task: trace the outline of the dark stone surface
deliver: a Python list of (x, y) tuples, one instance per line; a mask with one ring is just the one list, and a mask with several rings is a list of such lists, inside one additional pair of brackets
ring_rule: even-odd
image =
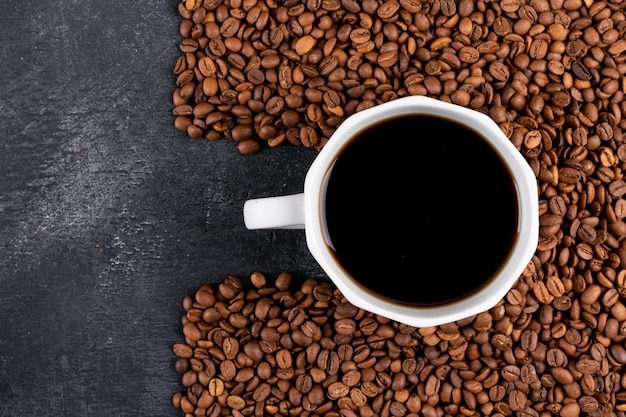
[(246, 231), (240, 212), (246, 198), (301, 191), (306, 169), (317, 154), (315, 150), (288, 147), (268, 150), (252, 156), (240, 156), (233, 142), (193, 140), (173, 128), (171, 96), (175, 87), (172, 69), (178, 54), (178, 1), (140, 2), (91, 0), (47, 2), (29, 1), (3, 1), (0, 17), (0, 318), (0, 416), (182, 416), (171, 404), (171, 395), (182, 387), (173, 367), (172, 345), (183, 339), (180, 324), (182, 299), (206, 283), (217, 283), (232, 273), (245, 280), (254, 271), (264, 271), (270, 279), (282, 271), (291, 271), (298, 280), (325, 277), (307, 250), (303, 231)]

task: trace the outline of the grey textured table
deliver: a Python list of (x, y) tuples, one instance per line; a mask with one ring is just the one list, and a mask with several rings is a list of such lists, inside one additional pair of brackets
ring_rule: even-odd
[(246, 231), (240, 211), (246, 198), (300, 191), (306, 170), (317, 151), (292, 147), (268, 150), (252, 156), (240, 156), (233, 142), (193, 140), (174, 129), (171, 101), (176, 79), (171, 70), (179, 53), (177, 0), (142, 2), (85, 0), (49, 2), (3, 0), (0, 9), (0, 305), (0, 416), (181, 416), (171, 404), (171, 395), (182, 387), (173, 367), (172, 343), (183, 340), (180, 325), (183, 298), (205, 283), (217, 283), (231, 273), (246, 278), (257, 269), (271, 277), (288, 270), (298, 279), (325, 277), (307, 250), (302, 231)]

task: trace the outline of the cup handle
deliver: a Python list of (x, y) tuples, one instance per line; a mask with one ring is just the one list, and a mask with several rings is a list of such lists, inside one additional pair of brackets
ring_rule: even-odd
[(304, 200), (304, 193), (247, 200), (244, 204), (244, 208), (243, 212), (245, 225), (249, 230), (262, 229), (305, 229)]

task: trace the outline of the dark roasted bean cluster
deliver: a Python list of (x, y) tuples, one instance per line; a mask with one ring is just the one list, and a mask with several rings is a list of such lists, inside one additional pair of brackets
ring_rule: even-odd
[[(245, 284), (235, 276), (229, 276), (217, 286), (205, 285), (183, 300), (182, 325), (184, 340), (174, 345), (175, 366), (185, 389), (174, 393), (173, 404), (188, 416), (314, 416), (337, 417), (370, 416), (411, 416), (442, 417), (446, 415), (536, 416), (623, 416), (626, 409), (626, 376), (622, 371), (626, 358), (624, 321), (607, 312), (591, 316), (588, 311), (594, 303), (606, 304), (601, 290), (591, 286), (581, 293), (565, 289), (563, 282), (554, 276), (545, 282), (546, 294), (531, 288), (532, 274), (527, 274), (502, 302), (490, 310), (457, 322), (429, 328), (414, 328), (371, 313), (350, 304), (330, 282), (307, 280), (297, 289), (292, 289), (292, 275), (284, 272), (270, 284), (262, 273), (255, 272)], [(559, 293), (568, 298), (569, 312), (554, 301)], [(553, 297), (553, 304), (540, 300), (544, 296)]]
[(626, 2), (618, 0), (188, 0), (179, 3), (181, 53), (175, 67), (176, 87), (173, 97), (176, 128), (195, 138), (233, 140), (241, 153), (250, 154), (284, 144), (321, 149), (336, 128), (350, 114), (405, 95), (424, 95), (484, 112), (495, 121), (528, 162), (538, 180), (540, 235), (535, 254), (516, 284), (496, 307), (466, 320), (432, 328), (413, 329), (351, 306), (329, 283), (306, 281), (301, 288), (289, 290), (287, 273), (268, 286), (260, 273), (251, 275), (252, 289), (246, 289), (232, 276), (215, 288), (207, 286), (185, 299), (184, 341), (174, 347), (185, 390), (174, 395), (174, 404), (189, 415), (420, 416), (430, 417), (487, 415), (525, 417), (624, 416), (626, 411), (626, 198), (626, 145), (623, 134), (626, 124)]
[(192, 137), (214, 140), (225, 137), (237, 142), (239, 150), (246, 154), (258, 152), (264, 143), (272, 148), (283, 143), (321, 148), (344, 118), (360, 110), (406, 95), (427, 95), (487, 113), (506, 129), (515, 130), (509, 123), (525, 128), (515, 134), (516, 144), (534, 152), (551, 147), (542, 142), (560, 142), (555, 131), (582, 127), (589, 136), (603, 136), (592, 126), (602, 121), (619, 125), (624, 107), (624, 54), (626, 50), (624, 8), (621, 1), (562, 0), (504, 0), (500, 1), (470, 0), (283, 0), (186, 0), (179, 3), (181, 52), (174, 69), (177, 87), (173, 95), (175, 126)]

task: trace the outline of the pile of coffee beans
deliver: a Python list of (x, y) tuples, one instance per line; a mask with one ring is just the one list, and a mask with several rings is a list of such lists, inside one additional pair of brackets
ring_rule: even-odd
[(596, 148), (614, 134), (621, 140), (621, 131), (613, 132), (615, 125), (622, 125), (626, 44), (623, 0), (319, 0), (183, 0), (179, 3), (181, 51), (174, 69), (177, 87), (173, 95), (175, 127), (193, 138), (216, 140), (225, 137), (235, 141), (243, 154), (257, 153), (265, 144), (272, 148), (284, 143), (321, 149), (339, 124), (352, 113), (405, 95), (426, 95), (488, 113), (531, 158), (562, 144)]
[(181, 54), (175, 65), (174, 125), (192, 138), (233, 140), (243, 155), (285, 144), (321, 149), (336, 128), (350, 114), (405, 95), (424, 95), (465, 106), (490, 115), (528, 162), (537, 177), (540, 213), (540, 235), (535, 255), (515, 286), (496, 307), (466, 320), (432, 328), (410, 328), (351, 306), (328, 282), (305, 281), (300, 288), (290, 289), (290, 274), (282, 274), (269, 286), (261, 274), (252, 274), (249, 290), (234, 276), (215, 287), (206, 286), (184, 300), (183, 341), (173, 347), (185, 390), (174, 394), (173, 403), (189, 415), (422, 416), (479, 415), (529, 417), (626, 416), (626, 182), (623, 177), (626, 166), (626, 100), (626, 3), (621, 0), (184, 0), (179, 3)]
[[(506, 416), (531, 417), (624, 416), (626, 411), (626, 374), (622, 371), (626, 360), (624, 307), (609, 301), (611, 291), (592, 283), (582, 292), (555, 275), (546, 280), (535, 281), (536, 274), (530, 266), (514, 289), (492, 309), (460, 321), (430, 328), (414, 328), (365, 311), (350, 304), (330, 282), (308, 279), (294, 289), (292, 274), (283, 271), (270, 283), (261, 272), (255, 272), (245, 282), (231, 275), (217, 285), (200, 286), (195, 295), (184, 297), (182, 323), (184, 341), (174, 344), (175, 368), (185, 389), (175, 393), (171, 402), (187, 416), (321, 416), (334, 417), (373, 416)], [(615, 277), (615, 287), (623, 288), (626, 270)]]

